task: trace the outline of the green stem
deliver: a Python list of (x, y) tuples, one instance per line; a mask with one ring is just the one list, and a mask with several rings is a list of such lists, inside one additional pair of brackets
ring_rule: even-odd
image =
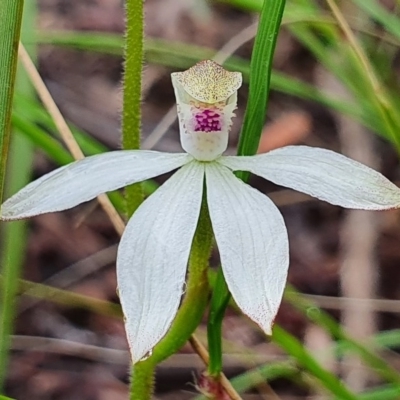
[(218, 272), (214, 288), (213, 289), (207, 328), (208, 344), (210, 357), (208, 367), (208, 374), (213, 377), (218, 377), (218, 376), (222, 370), (222, 322), (226, 308), (229, 302), (230, 298), (229, 292), (224, 277), (221, 267)]
[[(255, 39), (250, 68), (250, 74), (249, 97), (238, 147), (238, 155), (252, 155), (256, 153), (264, 124), (270, 86), (273, 56), (285, 6), (285, 0), (265, 0), (261, 11), (258, 30)], [(209, 374), (215, 377), (219, 375), (222, 369), (222, 339), (221, 334), (223, 317), (230, 298), (230, 294), (224, 280), (222, 270), (220, 268), (217, 279), (217, 294), (214, 290), (210, 311), (210, 321), (208, 325), (209, 353), (210, 358), (208, 370)], [(249, 173), (240, 172), (236, 175), (244, 181), (248, 180)]]
[(153, 395), (155, 380), (154, 376), (155, 374), (155, 364), (149, 360), (147, 360), (133, 366), (132, 371), (132, 376), (130, 394), (129, 400), (148, 400), (152, 399)]
[[(213, 235), (208, 210), (204, 196), (203, 202), (198, 224), (193, 242), (190, 256), (186, 292), (184, 299), (171, 327), (166, 335), (154, 348), (152, 354), (147, 360), (138, 363), (133, 367), (131, 386), (131, 400), (141, 400), (150, 399), (153, 388), (154, 381), (145, 374), (153, 374), (156, 365), (180, 349), (186, 342), (200, 323), (208, 302), (209, 293), (208, 272), (208, 262), (211, 252)], [(147, 382), (147, 385), (143, 381)]]
[[(122, 137), (123, 150), (140, 149), (141, 115), (141, 82), (143, 58), (143, 25), (144, 21), (143, 4), (143, 0), (126, 0), (126, 30), (124, 54), (125, 60), (125, 67), (123, 89)], [(143, 195), (141, 183), (127, 187), (125, 191), (126, 207), (126, 212), (129, 218), (143, 201)]]
[[(140, 149), (141, 111), (141, 84), (143, 55), (143, 39), (144, 13), (142, 0), (126, 0), (126, 29), (124, 53), (125, 61), (125, 66), (123, 88), (122, 138), (122, 143), (125, 150)], [(151, 363), (142, 363), (139, 369), (136, 365), (132, 369), (132, 374), (130, 390), (130, 399), (151, 399), (154, 383), (154, 365)], [(125, 188), (126, 213), (129, 218), (133, 214), (143, 201), (143, 193), (141, 184), (135, 184)]]

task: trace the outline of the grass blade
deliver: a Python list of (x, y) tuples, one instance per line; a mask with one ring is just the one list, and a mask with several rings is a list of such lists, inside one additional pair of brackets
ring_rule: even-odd
[(296, 360), (297, 363), (308, 370), (315, 377), (320, 380), (321, 384), (339, 399), (344, 400), (358, 400), (358, 397), (354, 394), (333, 374), (326, 370), (318, 363), (298, 340), (293, 336), (280, 327), (276, 325), (273, 331), (273, 341), (281, 347)]
[[(0, 5), (0, 114), (0, 205), (3, 201), (3, 192), (6, 173), (6, 166), (8, 155), (10, 138), (11, 118), (13, 96), (16, 74), (18, 44), (19, 42), (23, 9), (23, 0), (3, 0)], [(2, 297), (0, 321), (0, 391), (2, 391), (6, 375), (10, 337), (12, 331), (14, 312), (14, 299), (17, 282), (17, 278), (11, 268), (12, 260), (8, 260), (7, 264), (1, 266), (2, 270), (5, 275), (5, 289), (2, 293)], [(3, 248), (3, 252), (7, 253), (7, 248)]]
[(294, 288), (289, 286), (285, 293), (285, 299), (289, 301), (293, 306), (303, 313), (312, 321), (323, 328), (334, 337), (347, 343), (347, 344), (352, 351), (358, 354), (364, 361), (368, 365), (383, 378), (388, 381), (398, 385), (400, 388), (400, 374), (383, 359), (378, 355), (347, 335), (339, 323), (327, 313), (315, 306), (316, 305), (296, 292)]
[(0, 205), (3, 201), (3, 191), (8, 150), (10, 138), (11, 114), (13, 94), (16, 74), (18, 43), (19, 42), (23, 8), (23, 0), (3, 0), (0, 6), (0, 106)]

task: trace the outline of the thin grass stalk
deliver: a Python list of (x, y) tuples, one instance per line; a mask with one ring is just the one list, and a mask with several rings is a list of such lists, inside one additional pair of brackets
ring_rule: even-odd
[(378, 112), (387, 127), (387, 130), (398, 152), (400, 153), (400, 136), (397, 132), (400, 125), (400, 120), (397, 114), (396, 108), (389, 96), (379, 77), (376, 73), (363, 49), (358, 42), (349, 25), (345, 19), (339, 8), (334, 0), (326, 0), (348, 42), (351, 49), (354, 53), (354, 60), (360, 67), (360, 71), (362, 72), (370, 86), (370, 90), (369, 93), (376, 106)]
[[(25, 280), (19, 279), (18, 283), (17, 292), (18, 295), (24, 295), (38, 299), (49, 301), (63, 306), (78, 307), (106, 316), (114, 318), (122, 319), (123, 316), (121, 308), (119, 304), (97, 299), (69, 291), (46, 285)], [(2, 275), (0, 273), (0, 290), (2, 291), (6, 283)]]
[[(85, 156), (59, 109), (46, 86), (24, 46), (20, 43), (19, 50), (20, 59), (31, 81), (48, 112), (50, 114), (55, 125), (66, 146), (75, 159), (80, 160), (84, 158)], [(114, 208), (106, 194), (101, 194), (96, 197), (99, 203), (109, 217), (116, 231), (121, 235), (125, 227), (124, 222)]]

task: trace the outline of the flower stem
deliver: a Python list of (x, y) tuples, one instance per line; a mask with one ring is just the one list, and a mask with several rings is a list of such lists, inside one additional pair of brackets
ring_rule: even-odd
[(152, 399), (154, 388), (155, 379), (154, 377), (155, 367), (155, 363), (151, 360), (147, 360), (133, 366), (132, 371), (132, 375), (130, 395), (129, 400), (148, 400)]
[[(126, 29), (124, 53), (125, 65), (123, 88), (122, 138), (122, 142), (124, 150), (140, 149), (141, 111), (141, 85), (143, 54), (143, 32), (144, 18), (143, 1), (131, 0), (126, 0)], [(130, 399), (139, 399), (137, 400), (151, 399), (154, 385), (154, 374), (155, 364), (148, 362), (143, 362), (132, 368), (132, 375), (130, 389)], [(125, 188), (126, 213), (129, 218), (133, 214), (143, 201), (143, 194), (141, 184), (135, 184)]]
[[(143, 25), (144, 21), (143, 6), (143, 1), (133, 0), (126, 0), (126, 31), (124, 52), (125, 66), (123, 88), (122, 138), (123, 150), (140, 149), (141, 115), (141, 84), (143, 57)], [(143, 201), (143, 194), (141, 184), (137, 184), (127, 187), (125, 191), (126, 207), (127, 216), (130, 217)]]
[(132, 372), (131, 391), (131, 400), (136, 399), (146, 400), (151, 398), (150, 396), (153, 390), (154, 381), (149, 378), (146, 374), (152, 374), (156, 365), (180, 349), (188, 340), (201, 321), (203, 315), (208, 302), (209, 293), (208, 270), (208, 262), (211, 252), (213, 235), (207, 205), (204, 196), (198, 224), (194, 238), (190, 256), (186, 292), (184, 299), (171, 327), (166, 335), (154, 348), (151, 355), (147, 360), (137, 363), (134, 367)]
[[(238, 155), (252, 155), (256, 153), (265, 119), (269, 91), (273, 57), (286, 0), (265, 0), (261, 12), (258, 29), (255, 39), (250, 68), (250, 76), (249, 97), (238, 147)], [(224, 279), (222, 269), (219, 269), (211, 303), (208, 327), (209, 354), (210, 358), (208, 372), (212, 376), (218, 377), (222, 370), (222, 338), (221, 334), (223, 317), (230, 298), (230, 294)], [(236, 175), (245, 182), (248, 178), (249, 173), (240, 172)]]

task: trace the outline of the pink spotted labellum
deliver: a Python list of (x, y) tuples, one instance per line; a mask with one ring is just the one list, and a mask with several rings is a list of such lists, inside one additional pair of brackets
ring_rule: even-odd
[(286, 281), (289, 259), (287, 231), (282, 216), (277, 208), (268, 197), (236, 178), (234, 171), (248, 171), (277, 184), (294, 189), (341, 207), (370, 210), (384, 210), (400, 206), (400, 189), (376, 171), (332, 151), (304, 146), (290, 146), (253, 156), (222, 156), (227, 147), (229, 133), (237, 101), (237, 91), (242, 82), (241, 73), (227, 71), (213, 61), (202, 61), (186, 71), (171, 74), (178, 107), (181, 144), (186, 153), (173, 154), (150, 151), (115, 151), (86, 158), (58, 169), (29, 184), (2, 205), (0, 213), (1, 220), (14, 220), (67, 209), (94, 198), (98, 195), (178, 169), (176, 173), (143, 203), (129, 220), (119, 246), (117, 261), (118, 289), (125, 318), (125, 324), (133, 362), (138, 362), (155, 346), (166, 333), (178, 309), (183, 291), (187, 264), (193, 238), (198, 221), (205, 182), (206, 188), (206, 199), (226, 281), (233, 298), (244, 313), (255, 322), (269, 335), (281, 300)]

